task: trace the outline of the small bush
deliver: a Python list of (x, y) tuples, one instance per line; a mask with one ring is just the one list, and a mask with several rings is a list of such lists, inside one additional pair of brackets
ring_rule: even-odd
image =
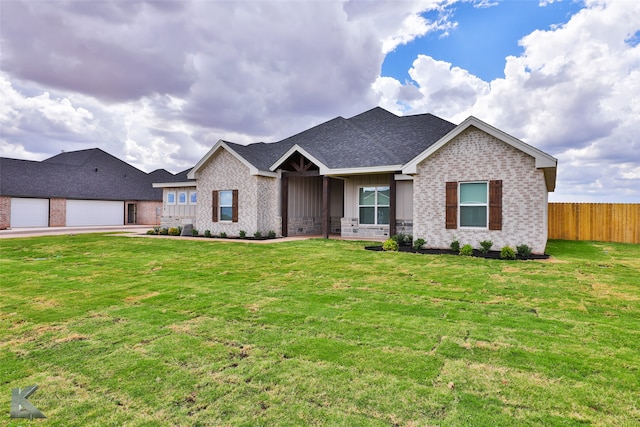
[(457, 239), (453, 241), (452, 241), (450, 245), (451, 250), (456, 253), (459, 253), (460, 249), (460, 244), (458, 240)]
[(179, 236), (181, 232), (180, 228), (178, 227), (170, 227), (168, 231), (168, 235), (175, 236)]
[(221, 232), (220, 234), (220, 238), (227, 238), (227, 233), (225, 232)]
[(463, 256), (472, 256), (473, 254), (473, 248), (470, 244), (466, 244), (460, 249), (459, 254)]
[(240, 238), (246, 238), (246, 231), (244, 230), (240, 230), (239, 235)]
[(527, 258), (531, 255), (531, 249), (528, 245), (524, 244), (523, 244), (516, 247), (517, 252), (521, 257), (526, 259)]
[(205, 237), (210, 238), (212, 237), (211, 231), (209, 230), (205, 230), (204, 235)]
[(398, 242), (392, 238), (389, 238), (391, 239), (387, 239), (383, 244), (382, 247), (384, 251), (398, 251), (399, 247)]
[(419, 238), (417, 239), (415, 239), (413, 243), (413, 248), (414, 250), (418, 250), (422, 248), (426, 243), (425, 239)]
[(258, 239), (262, 238), (262, 233), (260, 231), (256, 231), (254, 234), (254, 238)]
[(413, 240), (412, 235), (408, 234), (400, 233), (391, 237), (392, 241), (393, 240), (400, 245), (411, 245)]
[(194, 228), (193, 230), (192, 228), (192, 236), (196, 237), (197, 236), (199, 235), (198, 230)]
[(146, 234), (149, 235), (155, 235), (159, 233), (152, 229), (148, 230), (147, 230)]
[(271, 239), (275, 239), (276, 237), (276, 232), (272, 230), (271, 229), (268, 233), (268, 238)]
[(509, 246), (504, 246), (501, 250), (500, 254), (500, 258), (503, 259), (512, 259), (512, 260), (516, 258), (516, 254), (514, 250), (514, 249)]
[(482, 247), (481, 252), (486, 254), (486, 252), (487, 254), (493, 245), (493, 242), (489, 240), (485, 240), (480, 242), (480, 246)]
[(168, 235), (169, 233), (169, 232), (168, 228), (162, 228), (161, 230), (160, 228), (159, 234), (162, 235)]

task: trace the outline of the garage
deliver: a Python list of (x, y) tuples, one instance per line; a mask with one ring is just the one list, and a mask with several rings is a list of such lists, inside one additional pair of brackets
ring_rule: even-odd
[(67, 226), (97, 226), (124, 225), (124, 201), (107, 201), (85, 200), (68, 200), (66, 202), (66, 222)]
[(29, 198), (11, 198), (11, 207), (10, 224), (11, 228), (28, 227), (48, 227), (49, 223), (49, 199)]

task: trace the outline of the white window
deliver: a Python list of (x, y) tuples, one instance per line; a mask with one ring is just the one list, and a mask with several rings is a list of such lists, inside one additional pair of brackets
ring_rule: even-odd
[(390, 213), (390, 186), (379, 186), (377, 187), (363, 187), (359, 188), (359, 223), (367, 225), (388, 225)]
[(178, 204), (181, 205), (186, 205), (187, 203), (187, 192), (185, 191), (182, 191), (178, 192)]
[(195, 191), (190, 191), (189, 194), (189, 204), (192, 205), (196, 205), (197, 201), (197, 192)]
[(487, 228), (488, 210), (488, 186), (487, 182), (469, 182), (459, 184), (459, 223), (461, 227)]
[(220, 216), (219, 214), (220, 221), (232, 221), (233, 217), (233, 192), (229, 190), (225, 191), (220, 191), (219, 194), (220, 201), (219, 202)]
[(173, 191), (171, 191), (166, 193), (166, 204), (169, 205), (175, 205), (176, 203), (176, 193)]

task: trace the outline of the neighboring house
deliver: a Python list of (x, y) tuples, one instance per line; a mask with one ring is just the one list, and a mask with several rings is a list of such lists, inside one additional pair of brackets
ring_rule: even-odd
[[(283, 237), (303, 234), (384, 239), (398, 233), (412, 234), (414, 238), (425, 238), (428, 246), (447, 248), (454, 239), (478, 247), (481, 240), (492, 240), (495, 248), (528, 244), (537, 254), (544, 251), (547, 238), (547, 192), (554, 191), (557, 159), (473, 117), (469, 118), (457, 126), (430, 114), (399, 117), (381, 108), (375, 108), (348, 119), (339, 117), (278, 142), (241, 145), (219, 140), (188, 174), (187, 178), (194, 181), (177, 188), (184, 193), (197, 192), (194, 227), (201, 232), (209, 230), (214, 234), (238, 235), (242, 229), (249, 235), (274, 231)], [(164, 185), (164, 212), (176, 198)]]
[(162, 204), (162, 190), (152, 188), (152, 182), (174, 180), (174, 175), (165, 170), (157, 170), (148, 174), (96, 148), (62, 153), (42, 161), (34, 161), (0, 158), (0, 229), (13, 227), (82, 226), (138, 224), (152, 225), (159, 223)]

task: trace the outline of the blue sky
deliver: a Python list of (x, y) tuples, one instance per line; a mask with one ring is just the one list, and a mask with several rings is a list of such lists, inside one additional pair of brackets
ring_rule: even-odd
[(65, 151), (98, 147), (147, 172), (162, 167), (175, 173), (191, 167), (220, 139), (241, 143), (277, 141), (338, 116), (351, 117), (378, 105), (398, 115), (430, 113), (457, 124), (472, 115), (558, 158), (558, 180), (550, 201), (640, 202), (640, 0), (406, 0), (256, 1), (180, 0), (92, 0), (64, 1), (0, 0), (0, 157), (40, 160)]
[(455, 29), (430, 33), (405, 45), (400, 45), (386, 56), (382, 66), (382, 75), (394, 77), (399, 80), (411, 79), (407, 72), (418, 54), (425, 54), (466, 70), (488, 82), (496, 78), (504, 77), (505, 58), (510, 55), (519, 56), (524, 50), (518, 43), (521, 38), (538, 29), (545, 30), (557, 25), (565, 24), (577, 12), (584, 7), (584, 3), (580, 1), (555, 2), (542, 6), (535, 0), (509, 0), (496, 2), (494, 6), (480, 7), (473, 3), (456, 3), (442, 11), (430, 11), (420, 15), (430, 21), (437, 21), (444, 14), (449, 14), (458, 24)]

